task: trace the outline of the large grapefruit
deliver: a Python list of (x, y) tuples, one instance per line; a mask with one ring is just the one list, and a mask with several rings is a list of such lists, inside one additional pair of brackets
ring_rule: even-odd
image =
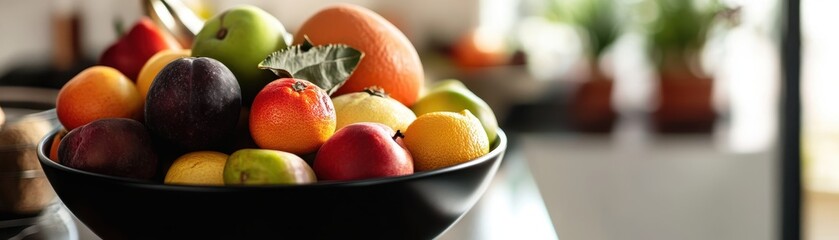
[(363, 91), (367, 87), (378, 86), (384, 89), (393, 98), (407, 106), (411, 106), (418, 98), (421, 87), (424, 83), (424, 72), (418, 53), (406, 36), (391, 23), (373, 11), (359, 6), (347, 4), (337, 4), (325, 8), (321, 10), (307, 20), (296, 33), (294, 40), (295, 44), (302, 43), (306, 35), (314, 45), (333, 44), (345, 44), (361, 51), (365, 54), (354, 72), (347, 81), (333, 96)]

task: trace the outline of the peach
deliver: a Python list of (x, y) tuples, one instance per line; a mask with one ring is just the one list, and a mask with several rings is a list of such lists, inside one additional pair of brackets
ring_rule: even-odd
[(65, 84), (58, 93), (56, 104), (56, 110), (58, 118), (67, 131), (69, 131), (98, 119), (107, 118), (129, 118), (137, 120), (141, 120), (143, 103), (136, 89), (135, 84), (116, 69), (104, 66), (93, 66), (82, 71)]
[(109, 118), (97, 120), (68, 132), (61, 141), (58, 148), (58, 157), (63, 165), (80, 170), (121, 177), (150, 180), (155, 174), (159, 158), (153, 149), (151, 136), (143, 125), (136, 120), (121, 118)]

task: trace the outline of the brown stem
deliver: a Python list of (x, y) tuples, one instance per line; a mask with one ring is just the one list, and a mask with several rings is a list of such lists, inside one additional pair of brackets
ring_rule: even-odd
[(216, 38), (219, 40), (223, 40), (226, 36), (228, 32), (227, 28), (225, 27), (223, 23), (225, 17), (228, 12), (229, 11), (226, 11), (220, 16), (219, 21), (220, 30), (216, 33)]
[(399, 131), (401, 130), (397, 130), (395, 134), (392, 138), (393, 140), (397, 140), (397, 138), (403, 138), (403, 140), (405, 136)]
[(377, 97), (387, 98), (389, 95), (385, 92), (383, 88), (373, 85), (375, 86), (365, 87), (363, 91), (373, 96), (379, 96)]
[(216, 35), (216, 37), (218, 40), (222, 40), (226, 37), (228, 30), (227, 32), (227, 28), (221, 27), (223, 28), (220, 28)]
[(292, 86), (294, 91), (299, 92), (300, 92), (306, 89), (307, 87), (306, 83), (302, 81), (296, 80), (295, 81)]

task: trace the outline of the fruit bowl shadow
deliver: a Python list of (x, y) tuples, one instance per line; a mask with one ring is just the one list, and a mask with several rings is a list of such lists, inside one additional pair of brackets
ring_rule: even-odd
[(70, 211), (102, 239), (252, 239), (273, 238), (296, 239), (431, 239), (440, 235), (460, 219), (482, 196), (497, 171), (507, 146), (507, 136), (499, 129), (498, 136), (489, 153), (471, 161), (442, 169), (417, 173), (406, 176), (343, 182), (322, 182), (308, 185), (280, 186), (227, 186), (221, 187), (170, 185), (109, 176), (69, 168), (51, 161), (47, 156), (55, 132), (46, 136), (38, 145), (38, 157), (46, 175), (58, 196)]

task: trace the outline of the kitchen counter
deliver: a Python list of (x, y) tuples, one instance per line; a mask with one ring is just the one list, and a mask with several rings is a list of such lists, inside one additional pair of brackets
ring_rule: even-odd
[(546, 133), (521, 135), (521, 146), (556, 229), (563, 238), (596, 240), (605, 239), (720, 239), (775, 239), (777, 206), (776, 153), (770, 151), (751, 153), (735, 153), (727, 150), (709, 135), (673, 135), (624, 138), (601, 135)]

